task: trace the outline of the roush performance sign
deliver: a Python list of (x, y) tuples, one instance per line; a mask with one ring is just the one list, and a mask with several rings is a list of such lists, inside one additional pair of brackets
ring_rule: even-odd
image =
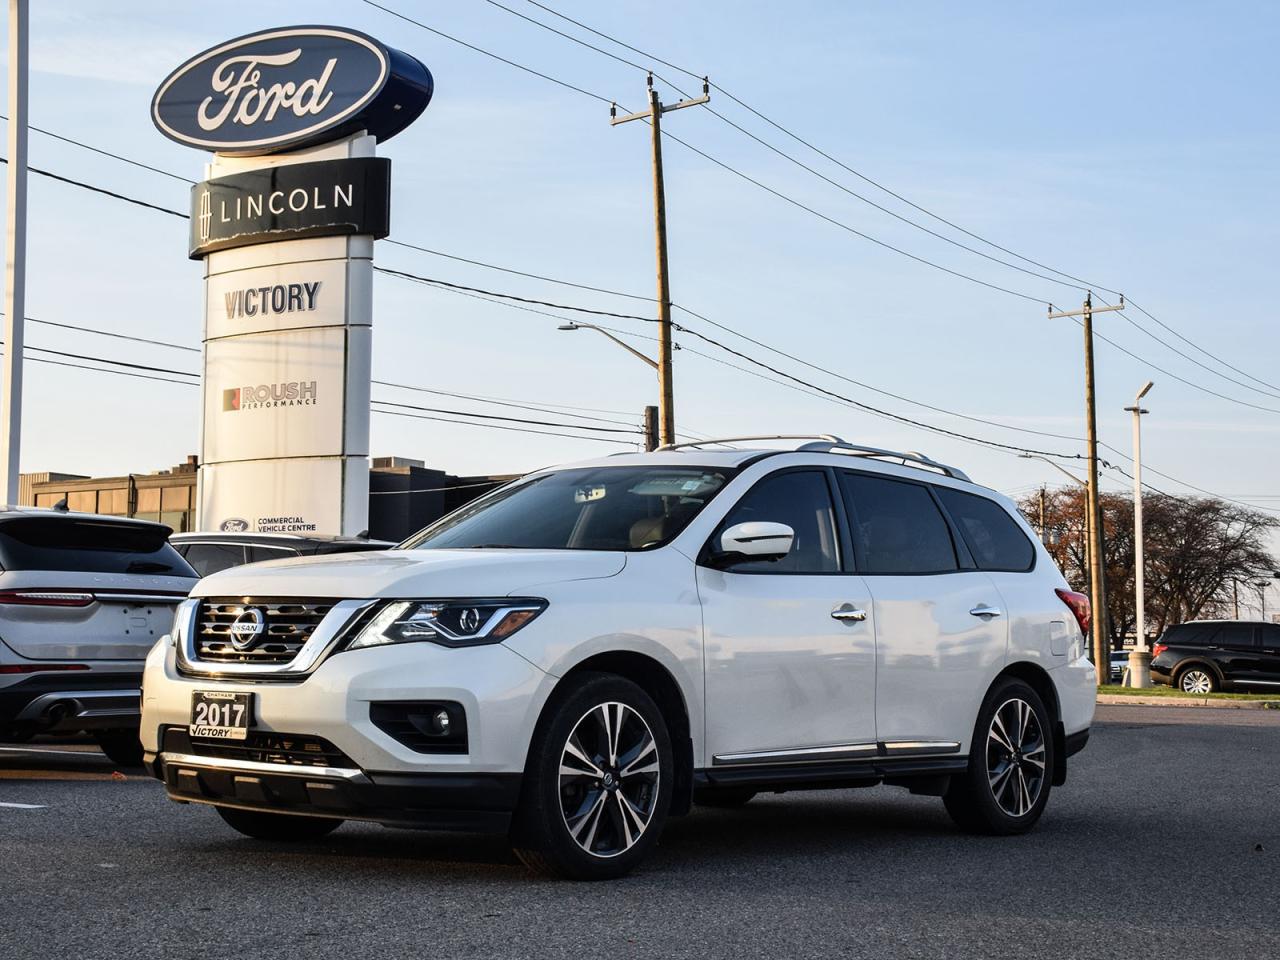
[(384, 142), (413, 122), (425, 110), (434, 89), (431, 74), (419, 60), (352, 29), (320, 26), (281, 28), (243, 36), (197, 55), (170, 74), (157, 89), (152, 102), (152, 119), (162, 134), (179, 143), (232, 156), (251, 156), (291, 150), (336, 139), (362, 129)]
[(381, 239), (390, 233), (390, 161), (385, 158), (356, 158), (266, 167), (198, 183), (191, 189), (190, 259), (199, 259), (214, 251), (260, 243), (328, 235), (368, 235)]

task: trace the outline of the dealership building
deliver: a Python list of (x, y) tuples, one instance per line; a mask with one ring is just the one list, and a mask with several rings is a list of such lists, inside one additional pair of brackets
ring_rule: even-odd
[[(166, 470), (100, 478), (57, 472), (21, 474), (20, 503), (27, 506), (52, 507), (64, 500), (69, 510), (151, 520), (166, 524), (176, 532), (196, 531), (198, 457), (191, 455), (186, 462)], [(489, 490), (518, 475), (457, 476), (426, 467), (422, 461), (398, 457), (380, 457), (371, 460), (369, 492), (369, 537), (397, 541)], [(290, 517), (281, 517), (278, 531), (260, 528), (259, 532), (314, 534), (304, 523), (290, 524)]]

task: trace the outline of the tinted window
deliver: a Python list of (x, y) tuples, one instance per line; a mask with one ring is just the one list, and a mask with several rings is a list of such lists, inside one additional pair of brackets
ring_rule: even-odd
[(258, 545), (248, 545), (248, 559), (250, 563), (301, 556), (300, 551), (288, 548)]
[(169, 528), (157, 525), (114, 523), (109, 521), (36, 516), (13, 518), (0, 525), (0, 569), (27, 571), (74, 571), (92, 573), (127, 573), (193, 576), (193, 570), (168, 542)]
[(214, 543), (191, 543), (186, 546), (185, 555), (187, 560), (200, 576), (203, 577), (244, 563), (244, 549), (241, 545)]
[(1272, 624), (1268, 624), (1263, 626), (1263, 646), (1271, 652), (1280, 654), (1280, 625)]
[(1215, 642), (1218, 646), (1237, 648), (1253, 648), (1257, 646), (1256, 633), (1252, 624), (1234, 623), (1229, 623), (1222, 626)]
[(1187, 623), (1173, 626), (1169, 628), (1161, 639), (1166, 644), (1174, 645), (1200, 647), (1207, 646), (1218, 630), (1216, 624)]
[(832, 503), (825, 474), (819, 471), (802, 471), (775, 474), (761, 480), (744, 495), (723, 522), (715, 537), (732, 525), (753, 521), (784, 523), (793, 529), (795, 536), (790, 553), (778, 560), (756, 559), (742, 561), (723, 568), (731, 571), (775, 573), (838, 573), (840, 569), (837, 535)]
[(625, 551), (657, 547), (676, 536), (725, 484), (733, 472), (714, 468), (641, 466), (570, 469), (547, 474), (484, 496), (432, 525), (402, 544), (402, 548), (469, 548), (496, 547)]
[(942, 487), (936, 487), (935, 491), (961, 530), (980, 569), (996, 571), (1025, 571), (1031, 568), (1034, 558), (1034, 548), (1012, 517), (998, 504), (984, 497)]
[(859, 474), (842, 473), (842, 483), (850, 514), (852, 530), (860, 571), (867, 573), (932, 573), (953, 571), (957, 568), (956, 556), (948, 525), (927, 488), (918, 484)]

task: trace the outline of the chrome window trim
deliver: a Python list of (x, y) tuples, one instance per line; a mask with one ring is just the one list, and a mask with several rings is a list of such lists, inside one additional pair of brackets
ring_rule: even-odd
[(284, 679), (305, 677), (318, 665), (357, 618), (373, 605), (383, 601), (373, 599), (336, 601), (292, 660), (286, 663), (271, 664), (214, 662), (199, 660), (196, 639), (200, 604), (215, 598), (192, 598), (185, 601), (176, 614), (174, 629), (180, 670), (187, 675), (215, 678), (245, 678)]
[(806, 748), (748, 752), (713, 756), (713, 765), (742, 765), (816, 761), (836, 759), (856, 759), (875, 756), (878, 751), (877, 743), (855, 743)]
[(177, 766), (210, 769), (229, 772), (280, 774), (314, 778), (340, 779), (355, 783), (369, 783), (367, 778), (360, 769), (283, 764), (166, 752), (160, 754), (158, 759), (165, 766)]

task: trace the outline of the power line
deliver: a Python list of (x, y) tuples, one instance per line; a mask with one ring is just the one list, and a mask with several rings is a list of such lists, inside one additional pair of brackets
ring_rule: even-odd
[(610, 99), (568, 82), (561, 80), (469, 43), (371, 0), (361, 0), (366, 4), (382, 11), (403, 21), (410, 23), (438, 36), (460, 45), (483, 55), (572, 91), (608, 104), (612, 102)]
[(635, 447), (636, 441), (626, 441), (610, 437), (588, 436), (556, 432), (537, 429), (506, 426), (498, 424), (480, 423), (450, 419), (438, 416), (391, 410), (373, 409), (373, 413), (423, 420), (457, 424), (474, 427), (502, 430), (521, 433), (561, 437), (570, 439), (603, 442)]
[[(90, 151), (179, 181), (191, 185), (197, 182), (162, 169), (83, 142), (28, 123), (28, 128), (49, 137)], [(0, 120), (6, 121), (10, 120), (7, 115), (0, 113)]]
[(496, 415), (421, 406), (382, 400), (376, 400), (380, 404), (396, 408), (466, 417), (472, 417), (514, 423), (542, 426), (568, 427), (577, 430), (588, 431), (593, 433), (630, 434), (640, 435), (642, 431), (632, 428), (626, 429), (579, 424), (568, 424), (561, 422), (545, 421)]
[[(32, 166), (27, 166), (30, 172), (55, 180), (73, 185), (135, 205), (184, 219), (190, 219), (189, 215), (164, 207), (153, 204), (80, 181)], [(8, 158), (0, 157), (0, 163), (7, 164)]]

